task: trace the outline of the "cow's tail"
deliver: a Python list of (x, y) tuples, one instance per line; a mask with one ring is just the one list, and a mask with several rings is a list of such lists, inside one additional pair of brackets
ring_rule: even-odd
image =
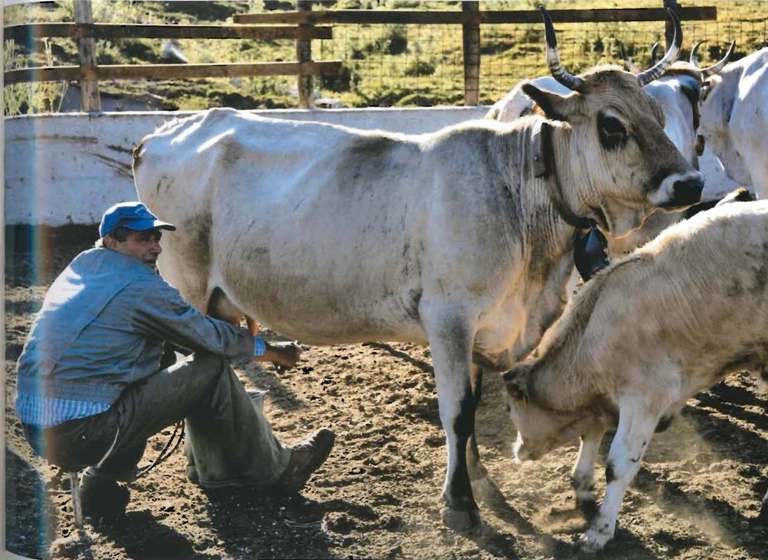
[(501, 112), (499, 108), (495, 106), (492, 106), (491, 108), (486, 114), (483, 118), (489, 120), (499, 120), (499, 117)]
[(133, 148), (132, 153), (132, 166), (134, 173), (139, 166), (141, 162), (141, 157), (143, 152), (144, 146), (144, 140), (143, 140)]

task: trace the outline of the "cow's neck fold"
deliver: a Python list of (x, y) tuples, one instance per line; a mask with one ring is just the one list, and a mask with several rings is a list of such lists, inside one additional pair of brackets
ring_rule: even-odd
[(564, 194), (561, 178), (561, 172), (558, 167), (555, 155), (554, 130), (549, 122), (543, 120), (538, 131), (539, 143), (539, 152), (535, 157), (536, 161), (541, 160), (543, 164), (536, 174), (545, 180), (550, 201), (561, 218), (569, 225), (581, 231), (588, 230), (592, 227), (593, 221), (583, 216), (578, 215), (572, 211)]

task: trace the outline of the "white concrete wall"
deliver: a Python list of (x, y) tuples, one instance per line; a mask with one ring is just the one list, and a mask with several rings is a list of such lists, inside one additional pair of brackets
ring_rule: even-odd
[[(5, 224), (10, 225), (22, 224), (39, 225), (93, 224), (98, 222), (103, 211), (116, 202), (136, 199), (131, 170), (131, 150), (142, 138), (167, 120), (190, 113), (166, 112), (127, 112), (90, 115), (81, 113), (17, 117), (5, 119)], [(433, 131), (460, 121), (483, 117), (488, 107), (462, 107), (456, 108), (305, 110), (268, 110), (252, 112), (272, 117), (302, 120), (320, 120), (363, 129), (380, 129), (414, 134)]]

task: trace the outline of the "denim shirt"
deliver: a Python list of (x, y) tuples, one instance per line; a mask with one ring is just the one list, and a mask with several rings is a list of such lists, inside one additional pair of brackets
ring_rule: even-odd
[[(93, 403), (92, 410), (99, 410), (112, 404), (126, 387), (159, 371), (163, 340), (167, 340), (194, 351), (204, 351), (232, 358), (253, 356), (255, 341), (249, 331), (204, 315), (183, 300), (180, 293), (151, 268), (136, 258), (100, 247), (85, 251), (76, 257), (53, 283), (33, 324), (18, 363), (17, 405), (30, 400), (50, 399)], [(30, 423), (33, 419), (20, 414), (22, 422)]]

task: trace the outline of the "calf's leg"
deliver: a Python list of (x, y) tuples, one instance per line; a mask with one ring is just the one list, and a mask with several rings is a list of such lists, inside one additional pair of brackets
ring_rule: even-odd
[(578, 458), (572, 474), (572, 484), (575, 491), (576, 503), (588, 520), (593, 519), (597, 512), (594, 484), (594, 468), (597, 460), (600, 444), (606, 429), (601, 425), (597, 424), (582, 436)]
[(606, 491), (605, 498), (589, 528), (581, 540), (583, 548), (588, 551), (601, 550), (614, 535), (617, 517), (626, 489), (639, 470), (640, 464), (660, 417), (660, 411), (656, 405), (636, 399), (627, 399), (619, 403), (620, 410), (618, 427), (610, 448), (606, 468)]

